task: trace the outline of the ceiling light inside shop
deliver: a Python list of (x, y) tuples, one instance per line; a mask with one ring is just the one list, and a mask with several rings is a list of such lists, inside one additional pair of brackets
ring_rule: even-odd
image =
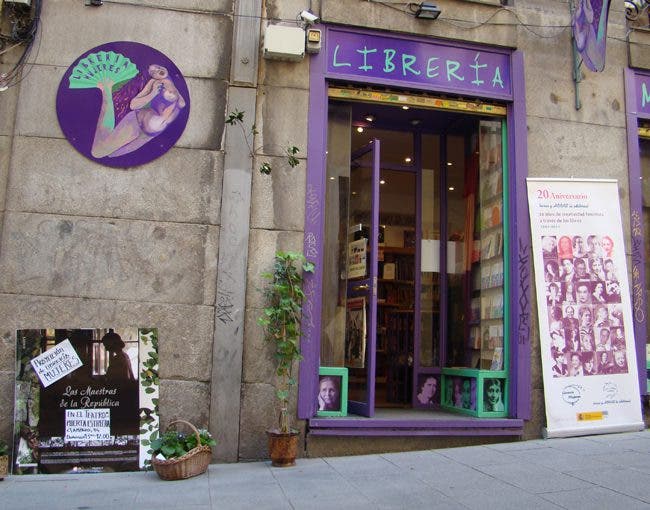
[(380, 184), (382, 184), (382, 185), (386, 183), (386, 181), (382, 179), (381, 181), (380, 179)]
[(411, 157), (405, 157), (404, 161), (407, 163), (410, 163), (412, 161)]
[(369, 114), (364, 117), (367, 122), (374, 122), (375, 118), (374, 116)]
[(361, 126), (358, 126), (356, 129), (358, 133), (362, 133), (364, 130), (365, 129)]
[(448, 188), (449, 191), (453, 191), (456, 189), (452, 186)]

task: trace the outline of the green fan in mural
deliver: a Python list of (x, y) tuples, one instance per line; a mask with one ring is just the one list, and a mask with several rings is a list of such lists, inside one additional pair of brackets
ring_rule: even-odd
[[(98, 88), (102, 94), (102, 101), (91, 151), (93, 157), (98, 158), (119, 156), (133, 152), (163, 132), (176, 118), (186, 103), (171, 79), (165, 67), (153, 64), (148, 67), (148, 80), (144, 86), (137, 85), (136, 93), (131, 90), (141, 74), (135, 64), (128, 57), (112, 51), (101, 51), (89, 55), (80, 61), (73, 69), (69, 79), (69, 89)], [(116, 105), (128, 101), (126, 114), (120, 118), (116, 114)]]

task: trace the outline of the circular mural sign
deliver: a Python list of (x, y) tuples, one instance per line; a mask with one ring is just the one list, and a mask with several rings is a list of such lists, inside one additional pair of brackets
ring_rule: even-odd
[(122, 41), (108, 43), (94, 48), (81, 55), (68, 69), (61, 80), (57, 95), (57, 116), (62, 130), (69, 142), (86, 157), (107, 166), (122, 168), (145, 164), (159, 157), (169, 150), (180, 137), (187, 123), (190, 107), (189, 93), (184, 78), (174, 63), (162, 53), (144, 44)]

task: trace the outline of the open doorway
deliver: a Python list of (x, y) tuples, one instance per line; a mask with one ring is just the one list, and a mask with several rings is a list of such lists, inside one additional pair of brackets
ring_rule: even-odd
[(348, 366), (350, 412), (371, 417), (375, 409), (392, 408), (451, 409), (479, 416), (486, 408), (481, 401), (488, 375), (500, 378), (501, 391), (506, 392), (503, 307), (503, 231), (504, 125), (503, 118), (436, 109), (329, 99), (326, 207), (321, 352), (321, 366)]

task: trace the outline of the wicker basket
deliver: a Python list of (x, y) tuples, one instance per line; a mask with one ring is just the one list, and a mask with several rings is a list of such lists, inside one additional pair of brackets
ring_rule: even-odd
[(2, 480), (7, 476), (8, 472), (8, 455), (2, 455), (4, 456), (0, 456), (0, 480)]
[(160, 478), (164, 480), (177, 480), (189, 478), (204, 473), (207, 469), (211, 459), (212, 451), (210, 446), (200, 445), (200, 440), (199, 431), (189, 422), (182, 420), (175, 420), (170, 423), (169, 426), (179, 423), (183, 423), (192, 429), (197, 438), (197, 446), (184, 455), (180, 457), (163, 460), (158, 459), (153, 455), (151, 462), (154, 469)]

